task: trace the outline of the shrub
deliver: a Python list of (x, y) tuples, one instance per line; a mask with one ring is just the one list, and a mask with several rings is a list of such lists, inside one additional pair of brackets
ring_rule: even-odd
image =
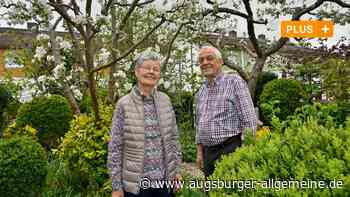
[(196, 159), (196, 151), (195, 134), (195, 130), (192, 128), (190, 128), (194, 126), (191, 125), (191, 126), (188, 125), (188, 120), (187, 122), (181, 123), (179, 127), (180, 132), (179, 136), (180, 144), (181, 144), (182, 160), (185, 162), (194, 162)]
[(45, 178), (47, 172), (46, 167), (47, 164), (45, 151), (41, 145), (29, 138), (25, 137), (15, 137), (17, 138), (5, 139), (0, 139), (0, 192), (2, 196), (11, 197), (26, 197), (37, 196), (40, 194)]
[(191, 162), (195, 161), (196, 157), (196, 146), (195, 139), (194, 116), (194, 98), (193, 94), (189, 92), (180, 91), (175, 94), (169, 94), (171, 99), (172, 104), (176, 115), (177, 122), (179, 129), (179, 138), (181, 146), (182, 156), (183, 161), (187, 162)]
[[(261, 185), (255, 184), (255, 189), (238, 187), (229, 189), (221, 189), (212, 191), (212, 196), (318, 196), (350, 196), (350, 190), (350, 118), (348, 120), (345, 128), (336, 128), (335, 124), (330, 118), (324, 126), (318, 124), (318, 120), (311, 116), (307, 121), (303, 121), (298, 117), (289, 120), (289, 126), (282, 130), (276, 130), (268, 135), (252, 144), (243, 146), (234, 153), (224, 157), (221, 161), (217, 163), (214, 174), (209, 178), (213, 180), (254, 180)], [(338, 181), (342, 183), (342, 188), (336, 188), (332, 187), (324, 188), (308, 188), (288, 187), (282, 188), (281, 184), (277, 185), (275, 183), (274, 188), (267, 188), (267, 181), (272, 179), (276, 181), (312, 181), (323, 181), (326, 185), (331, 186), (330, 184)]]
[(85, 189), (100, 187), (108, 178), (106, 163), (107, 163), (107, 146), (109, 139), (109, 134), (111, 123), (113, 110), (112, 106), (100, 107), (101, 120), (99, 125), (95, 125), (93, 116), (89, 116), (85, 114), (76, 117), (72, 120), (70, 129), (64, 136), (57, 150), (57, 154), (60, 161), (65, 162), (72, 172), (78, 174), (80, 181), (78, 187)]
[[(5, 121), (4, 115), (5, 109), (9, 103), (11, 98), (11, 94), (10, 93), (4, 86), (0, 84), (0, 131), (1, 131)], [(2, 133), (0, 132), (0, 134)]]
[(292, 115), (295, 109), (303, 105), (307, 99), (306, 94), (300, 82), (296, 80), (286, 79), (276, 79), (266, 84), (260, 97), (259, 105), (261, 110), (262, 116), (262, 120), (265, 122), (270, 122), (272, 117), (273, 112), (279, 119), (286, 120), (287, 116)]
[(54, 157), (51, 154), (51, 158), (49, 158), (48, 165), (48, 170), (45, 183), (45, 187), (43, 189), (43, 196), (46, 197), (72, 196), (77, 196), (81, 192), (77, 190), (74, 190), (75, 186), (79, 183), (79, 177), (71, 171), (69, 169), (67, 165)]
[(8, 128), (6, 128), (3, 134), (3, 137), (6, 138), (11, 138), (15, 137), (26, 136), (31, 138), (37, 141), (37, 130), (28, 125), (27, 125), (23, 127), (17, 127), (16, 123), (12, 123)]
[[(298, 116), (301, 119), (305, 121), (310, 117), (316, 117), (318, 122), (318, 124), (325, 125), (329, 118), (335, 122), (336, 126), (339, 126), (345, 123), (346, 119), (346, 118), (350, 116), (350, 103), (340, 102), (338, 103), (327, 103), (323, 104), (319, 103), (315, 103), (311, 105), (305, 105), (297, 109), (296, 110), (294, 116)], [(293, 118), (295, 117), (290, 117)]]
[(17, 126), (20, 127), (27, 125), (30, 125), (38, 131), (38, 137), (40, 142), (47, 147), (52, 147), (56, 145), (56, 140), (66, 132), (69, 128), (69, 123), (73, 117), (71, 109), (69, 104), (65, 98), (58, 95), (54, 95), (49, 97), (41, 97), (33, 99), (32, 101), (24, 104), (19, 109), (16, 121)]
[(278, 77), (275, 73), (269, 72), (262, 72), (258, 77), (257, 84), (255, 92), (255, 96), (254, 100), (257, 104), (259, 102), (259, 98), (262, 92), (265, 85), (269, 82), (273, 80), (278, 78)]
[[(80, 102), (79, 106), (81, 110), (82, 113), (89, 113), (93, 112), (92, 107), (92, 100), (90, 94), (88, 90), (87, 89), (84, 95), (83, 94), (83, 98)], [(107, 89), (99, 88), (97, 90), (97, 96), (99, 100), (100, 103), (106, 103), (107, 101), (108, 93)]]

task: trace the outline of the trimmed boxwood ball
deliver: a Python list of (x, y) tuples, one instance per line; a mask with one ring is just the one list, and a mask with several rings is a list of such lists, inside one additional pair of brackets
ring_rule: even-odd
[(24, 197), (39, 196), (46, 177), (47, 171), (46, 167), (47, 163), (46, 158), (46, 154), (44, 148), (38, 143), (27, 137), (14, 137), (16, 138), (4, 139), (0, 139), (0, 195), (8, 197)]
[(70, 123), (73, 117), (72, 110), (71, 112), (70, 106), (66, 99), (62, 96), (57, 95), (53, 95), (49, 97), (41, 97), (33, 99), (31, 102), (26, 103), (21, 106), (18, 112), (16, 122), (17, 126), (21, 127), (26, 125), (30, 125), (38, 131), (38, 136), (40, 143), (47, 147), (53, 147), (57, 145), (57, 139), (62, 136), (68, 131)]
[[(307, 99), (306, 93), (302, 85), (299, 81), (291, 79), (276, 79), (269, 82), (265, 85), (263, 90), (260, 96), (259, 103), (260, 108), (262, 115), (262, 120), (265, 122), (270, 122), (273, 111), (274, 111), (276, 116), (282, 120), (285, 120), (288, 116), (293, 114), (296, 108), (300, 107), (306, 103)], [(275, 111), (278, 107), (280, 110)]]
[(262, 72), (258, 77), (257, 85), (255, 91), (255, 96), (254, 100), (257, 104), (259, 100), (259, 99), (265, 85), (269, 82), (273, 80), (278, 78), (278, 77), (275, 73), (269, 72)]

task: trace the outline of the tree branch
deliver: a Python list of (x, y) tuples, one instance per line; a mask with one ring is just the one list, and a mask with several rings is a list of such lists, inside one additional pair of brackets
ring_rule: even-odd
[(249, 77), (245, 71), (244, 71), (242, 67), (236, 64), (228, 62), (225, 58), (224, 62), (224, 66), (225, 65), (230, 68), (236, 71), (237, 71), (238, 75), (239, 74), (247, 83), (249, 79)]
[(332, 2), (333, 2), (344, 8), (350, 8), (350, 4), (348, 3), (346, 3), (341, 0), (327, 0), (325, 1)]
[[(316, 9), (323, 4), (325, 0), (317, 0), (315, 3), (301, 10), (293, 15), (292, 20), (298, 20), (305, 14), (309, 13), (314, 10)], [(277, 43), (273, 46), (264, 54), (266, 57), (271, 55), (276, 52), (284, 46), (285, 44), (289, 39), (290, 38), (286, 38), (282, 37), (276, 42)]]
[(107, 16), (109, 12), (111, 6), (114, 0), (108, 0), (108, 1), (102, 9), (101, 12), (101, 14)]
[[(248, 82), (249, 78), (248, 74), (244, 71), (242, 67), (236, 64), (232, 63), (229, 62), (226, 56), (227, 55), (225, 55), (221, 58), (223, 58), (224, 65), (225, 65), (234, 70), (246, 81)], [(220, 49), (220, 47), (216, 45), (216, 44), (209, 40), (207, 40), (210, 44), (219, 50), (221, 54), (226, 54)]]
[(115, 59), (111, 62), (101, 66), (99, 66), (92, 70), (92, 72), (97, 72), (103, 69), (107, 68), (111, 66), (122, 59), (126, 57), (132, 52), (142, 43), (156, 30), (166, 21), (164, 17), (162, 17), (161, 21), (152, 29), (140, 40), (131, 47), (119, 57)]
[(251, 42), (258, 57), (261, 57), (263, 54), (260, 47), (255, 34), (255, 30), (253, 20), (253, 13), (250, 4), (248, 0), (244, 0), (244, 5), (246, 10), (248, 14), (247, 23), (248, 34)]
[(75, 24), (77, 23), (73, 22), (71, 18), (68, 14), (64, 8), (63, 4), (58, 4), (53, 0), (49, 0), (48, 4), (52, 6), (63, 18), (65, 20), (70, 24), (76, 28), (82, 36), (85, 36), (85, 32), (83, 28), (80, 24)]
[(87, 16), (91, 16), (91, 10), (92, 4), (92, 0), (87, 0), (86, 2), (86, 6), (85, 11), (86, 9), (86, 14)]
[[(237, 16), (247, 19), (249, 19), (249, 16), (247, 14), (228, 8), (217, 8), (217, 12), (220, 13), (226, 13)], [(259, 21), (251, 19), (251, 21), (255, 24), (262, 24), (266, 25), (268, 22), (267, 20), (261, 21)], [(203, 13), (204, 16), (209, 15), (207, 14), (214, 13), (212, 14), (216, 13), (216, 11), (209, 9), (204, 12)]]
[(119, 31), (122, 31), (126, 25), (127, 22), (132, 13), (135, 9), (139, 0), (134, 0), (132, 3), (130, 8), (129, 8), (127, 13), (122, 20), (122, 21), (119, 27)]
[(63, 18), (61, 15), (55, 22), (52, 26), (51, 30), (52, 28), (53, 32), (57, 27), (57, 26)]
[(8, 9), (12, 7), (17, 7), (17, 4), (13, 3), (9, 3), (11, 4), (6, 4), (8, 5), (4, 4), (0, 6), (3, 7), (7, 9)]
[[(140, 3), (136, 4), (137, 7), (141, 7), (150, 3), (154, 2), (156, 0), (150, 0)], [(115, 2), (114, 4), (119, 6), (124, 7), (132, 6), (132, 4), (127, 3), (123, 3)]]
[(294, 13), (296, 14), (293, 14), (292, 20), (299, 20), (303, 15), (308, 13), (317, 8), (323, 4), (325, 0), (317, 0), (314, 4), (310, 5), (310, 6), (300, 10), (301, 11)]
[(80, 9), (76, 2), (76, 0), (71, 0), (71, 3), (73, 7), (74, 14), (77, 15), (81, 14)]
[(173, 44), (181, 31), (183, 27), (187, 24), (192, 23), (190, 22), (184, 22), (186, 23), (181, 23), (181, 24), (171, 40), (168, 45), (167, 55), (166, 58), (163, 63), (163, 68), (165, 68), (168, 63), (168, 62), (170, 58), (172, 48)]
[(74, 32), (72, 25), (68, 23), (67, 26), (69, 33), (71, 37), (74, 48), (73, 51), (74, 57), (76, 61), (79, 65), (79, 66), (84, 65), (85, 65), (84, 60), (83, 60), (79, 44), (79, 41), (75, 33)]

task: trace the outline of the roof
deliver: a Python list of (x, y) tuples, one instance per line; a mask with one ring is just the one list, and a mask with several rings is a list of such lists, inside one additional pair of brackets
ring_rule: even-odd
[[(214, 43), (218, 46), (223, 47), (230, 47), (240, 49), (246, 51), (251, 57), (255, 58), (257, 55), (251, 42), (249, 38), (245, 38), (227, 35), (219, 33), (214, 33), (208, 32), (201, 34), (208, 40)], [(282, 56), (286, 57), (294, 62), (302, 62), (306, 59), (311, 59), (319, 57), (324, 57), (330, 54), (327, 51), (322, 49), (299, 46), (289, 42), (288, 42), (276, 53)], [(265, 40), (259, 40), (260, 43), (263, 47)]]
[[(38, 31), (26, 29), (8, 28), (0, 27), (0, 49), (23, 48), (31, 48), (33, 43), (33, 42), (38, 34), (48, 34), (48, 31)], [(57, 32), (60, 36), (63, 36), (68, 33), (64, 32)]]

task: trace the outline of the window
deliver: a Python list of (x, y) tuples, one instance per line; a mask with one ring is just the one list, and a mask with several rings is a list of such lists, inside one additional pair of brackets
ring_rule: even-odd
[(18, 54), (12, 53), (11, 52), (6, 54), (5, 53), (5, 58), (4, 62), (5, 68), (10, 68), (8, 69), (15, 68), (23, 68), (24, 66), (21, 60), (17, 55)]

